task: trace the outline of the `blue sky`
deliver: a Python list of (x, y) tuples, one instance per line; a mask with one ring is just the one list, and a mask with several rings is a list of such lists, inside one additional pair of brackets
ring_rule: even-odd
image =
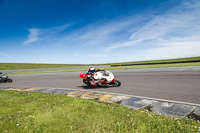
[(120, 62), (176, 58), (200, 56), (200, 0), (114, 0), (0, 0), (0, 62), (19, 63), (51, 63), (74, 64), (105, 63)]

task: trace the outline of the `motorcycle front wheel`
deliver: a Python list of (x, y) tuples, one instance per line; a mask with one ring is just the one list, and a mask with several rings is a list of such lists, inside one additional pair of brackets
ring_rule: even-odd
[(87, 85), (88, 85), (87, 80), (85, 79), (83, 79), (83, 83)]
[(121, 83), (119, 80), (115, 80), (113, 83), (114, 88), (115, 87), (119, 87), (121, 84)]

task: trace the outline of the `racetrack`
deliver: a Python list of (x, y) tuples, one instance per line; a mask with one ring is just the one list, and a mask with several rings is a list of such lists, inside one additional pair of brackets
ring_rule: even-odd
[(37, 74), (17, 75), (13, 75), (9, 76), (15, 81), (12, 83), (0, 83), (0, 87), (38, 87), (38, 88), (42, 87), (63, 88), (78, 89), (87, 90), (108, 92), (124, 94), (139, 96), (155, 98), (171, 100), (185, 102), (200, 104), (200, 67), (192, 67), (188, 69), (176, 68), (149, 69), (127, 70), (114, 70), (112, 71), (117, 79), (119, 79), (122, 83), (121, 87), (99, 88), (94, 89), (88, 87), (82, 83), (82, 79), (78, 75), (85, 72), (73, 72), (57, 73)]

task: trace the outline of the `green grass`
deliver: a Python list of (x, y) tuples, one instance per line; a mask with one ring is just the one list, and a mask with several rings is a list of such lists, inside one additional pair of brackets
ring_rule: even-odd
[(151, 63), (157, 63), (170, 62), (185, 61), (191, 61), (200, 60), (200, 57), (190, 57), (188, 58), (182, 58), (172, 59), (158, 60), (143, 61), (131, 62), (127, 62), (117, 63), (113, 63), (110, 65), (121, 65), (136, 64)]
[(38, 133), (45, 132), (60, 132), (58, 133), (74, 132), (76, 133), (83, 132), (87, 133), (102, 132), (143, 133), (186, 133), (199, 132), (200, 128), (200, 123), (190, 119), (182, 118), (167, 117), (142, 110), (133, 110), (126, 107), (122, 107), (116, 104), (103, 102), (92, 100), (88, 100), (77, 98), (70, 97), (63, 95), (47, 94), (35, 92), (20, 92), (14, 91), (0, 90), (0, 133), (11, 133), (34, 132)]
[(77, 67), (86, 66), (90, 66), (87, 64), (39, 64), (23, 63), (0, 63), (0, 70), (11, 70), (26, 69), (32, 69), (47, 68), (57, 68), (72, 67)]
[(114, 67), (111, 67), (107, 69), (114, 70), (120, 70), (131, 69), (135, 69), (150, 68), (159, 68), (174, 67), (181, 67), (196, 66), (200, 66), (200, 62), (195, 62), (197, 63), (184, 63), (170, 64), (165, 64), (151, 65), (143, 65), (129, 66)]
[[(195, 66), (200, 66), (200, 62), (196, 62), (198, 63), (183, 63), (171, 64), (167, 64), (151, 65), (145, 65), (129, 66), (113, 67), (104, 67), (101, 69), (112, 70), (118, 70), (133, 69), (151, 68), (157, 68), (172, 67), (180, 67)], [(86, 71), (89, 69), (87, 68), (82, 68), (80, 69), (67, 69), (57, 70), (41, 71), (25, 72), (19, 72), (11, 73), (7, 73), (8, 75), (21, 74), (30, 74), (45, 73), (51, 73), (66, 72), (71, 72), (82, 71)]]
[(48, 68), (57, 68), (72, 67), (89, 66), (107, 65), (121, 65), (134, 64), (151, 63), (169, 62), (184, 61), (189, 61), (200, 60), (200, 57), (193, 57), (189, 58), (185, 58), (175, 59), (159, 60), (147, 61), (129, 62), (116, 63), (100, 64), (39, 64), (23, 63), (0, 63), (0, 70), (10, 70), (27, 69), (31, 69)]
[(87, 68), (82, 68), (80, 69), (67, 69), (55, 70), (43, 71), (39, 71), (25, 72), (21, 72), (7, 73), (9, 75), (22, 74), (31, 74), (44, 73), (53, 73), (66, 72), (73, 72), (82, 71), (86, 71), (89, 69)]

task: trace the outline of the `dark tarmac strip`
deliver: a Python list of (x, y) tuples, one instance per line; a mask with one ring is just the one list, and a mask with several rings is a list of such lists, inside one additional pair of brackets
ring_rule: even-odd
[(104, 92), (116, 93), (136, 96), (147, 97), (177, 101), (198, 104), (200, 104), (200, 67), (188, 67), (189, 69), (178, 68), (152, 69), (123, 70), (114, 70), (110, 72), (113, 72), (116, 78), (120, 80), (122, 84), (120, 87), (100, 88), (93, 89), (88, 87), (82, 83), (82, 79), (78, 75), (85, 72), (75, 72), (57, 73), (37, 74), (15, 75), (9, 75), (13, 79), (13, 83), (0, 83), (0, 87), (34, 87), (41, 88), (39, 87), (63, 88), (78, 89), (95, 91)]

